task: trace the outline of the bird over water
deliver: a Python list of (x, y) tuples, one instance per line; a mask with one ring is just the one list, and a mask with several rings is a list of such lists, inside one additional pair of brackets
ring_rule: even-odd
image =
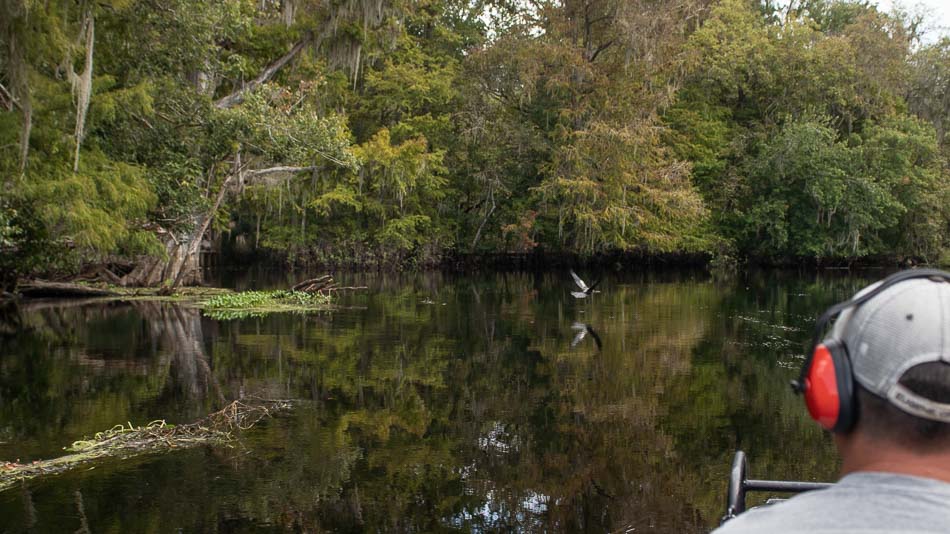
[(571, 269), (570, 273), (578, 287), (579, 287), (581, 291), (572, 291), (571, 294), (576, 298), (581, 299), (586, 298), (595, 292), (600, 292), (594, 290), (601, 280), (598, 280), (589, 286)]

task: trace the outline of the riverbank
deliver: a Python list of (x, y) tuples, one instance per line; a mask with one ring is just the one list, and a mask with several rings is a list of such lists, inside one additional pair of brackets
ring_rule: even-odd
[[(166, 288), (127, 288), (98, 283), (87, 283), (41, 282), (34, 281), (23, 284), (23, 291), (17, 295), (9, 294), (4, 300), (14, 306), (21, 300), (28, 302), (92, 302), (103, 301), (134, 302), (171, 302), (199, 308), (205, 316), (220, 320), (240, 319), (284, 312), (304, 313), (329, 310), (332, 300), (331, 293), (336, 287), (325, 287), (312, 291), (299, 290), (295, 287), (287, 290), (257, 291), (237, 291), (218, 287), (182, 287), (170, 291)], [(332, 285), (332, 278), (325, 276), (329, 280)]]
[(372, 255), (358, 255), (349, 260), (335, 260), (331, 261), (316, 259), (330, 255), (303, 254), (290, 258), (283, 254), (263, 252), (217, 256), (213, 265), (219, 268), (231, 265), (264, 265), (304, 272), (321, 271), (341, 271), (362, 272), (431, 271), (462, 272), (487, 269), (503, 271), (516, 270), (538, 270), (568, 268), (597, 268), (618, 271), (641, 270), (645, 268), (730, 270), (739, 271), (754, 269), (832, 269), (907, 268), (915, 266), (950, 266), (950, 250), (935, 259), (898, 255), (886, 255), (822, 258), (799, 256), (791, 257), (769, 256), (746, 257), (725, 250), (718, 253), (696, 252), (651, 253), (644, 251), (610, 251), (591, 255), (537, 250), (529, 253), (494, 252), (490, 253), (468, 253), (448, 251), (438, 256), (421, 257), (410, 255), (404, 257), (383, 259)]

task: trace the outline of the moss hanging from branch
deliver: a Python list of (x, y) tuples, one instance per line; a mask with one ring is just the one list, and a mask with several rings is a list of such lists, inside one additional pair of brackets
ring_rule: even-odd
[(71, 57), (67, 58), (67, 74), (72, 87), (76, 106), (75, 147), (73, 171), (78, 173), (80, 148), (85, 134), (86, 119), (92, 92), (93, 55), (94, 45), (94, 18), (92, 6), (87, 4), (84, 9), (83, 20), (80, 32), (80, 40), (85, 52), (83, 71), (77, 75), (73, 68)]

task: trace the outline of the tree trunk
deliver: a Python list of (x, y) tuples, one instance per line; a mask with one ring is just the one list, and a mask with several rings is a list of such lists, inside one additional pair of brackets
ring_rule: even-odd
[(487, 212), (478, 228), (470, 249), (474, 252), (478, 242), (482, 236), (482, 232), (486, 224), (496, 209), (496, 205), (494, 197), (493, 184), (489, 184), (489, 190), (490, 208)]
[(166, 258), (148, 258), (137, 265), (129, 274), (122, 278), (122, 285), (127, 286), (155, 286), (169, 282), (169, 291), (183, 285), (193, 285), (202, 282), (202, 274), (200, 268), (200, 249), (203, 238), (228, 193), (237, 186), (239, 187), (248, 181), (275, 173), (292, 173), (313, 171), (315, 167), (282, 166), (246, 171), (243, 166), (240, 149), (235, 156), (232, 170), (222, 184), (213, 203), (207, 212), (196, 215), (193, 230), (179, 240), (169, 232), (163, 236), (166, 249)]
[(294, 22), (296, 11), (296, 0), (282, 0), (282, 12), (281, 14), (284, 25), (288, 27), (292, 26)]
[[(169, 233), (164, 235), (166, 258), (149, 257), (144, 259), (129, 273), (121, 279), (122, 286), (131, 286), (154, 287), (167, 282), (190, 285), (197, 284), (202, 281), (201, 272), (197, 254), (189, 254), (190, 242), (195, 239), (196, 232), (192, 232), (180, 241)], [(201, 236), (197, 237), (200, 245)]]
[[(8, 56), (9, 73), (11, 77), (11, 88), (10, 93), (11, 103), (16, 105), (20, 108), (22, 116), (22, 123), (19, 142), (20, 146), (19, 169), (21, 173), (25, 171), (29, 150), (29, 142), (32, 125), (32, 108), (27, 65), (23, 47), (15, 30), (9, 29)], [(4, 181), (11, 180), (7, 176)]]
[(193, 230), (180, 241), (169, 233), (165, 236), (166, 258), (149, 258), (134, 268), (122, 281), (124, 286), (153, 286), (170, 282), (169, 290), (183, 285), (193, 285), (202, 282), (202, 275), (200, 267), (200, 248), (203, 237), (229, 189), (240, 172), (240, 153), (235, 159), (235, 170), (225, 180), (220, 189), (214, 202), (207, 212), (198, 216)]
[(256, 220), (255, 239), (255, 243), (254, 247), (255, 251), (259, 249), (260, 240), (261, 218), (261, 214), (258, 212)]
[(32, 107), (31, 98), (28, 85), (24, 82), (24, 90), (22, 94), (21, 101), (22, 115), (23, 119), (20, 140), (20, 164), (19, 169), (21, 173), (25, 171), (29, 153), (29, 143), (32, 126)]

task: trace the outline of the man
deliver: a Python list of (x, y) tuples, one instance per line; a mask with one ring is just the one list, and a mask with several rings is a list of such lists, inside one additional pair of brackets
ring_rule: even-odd
[[(853, 299), (830, 308), (818, 323), (815, 340), (796, 389), (804, 393), (810, 414), (824, 427), (832, 431), (836, 447), (842, 459), (841, 478), (832, 488), (800, 494), (782, 503), (754, 508), (723, 524), (714, 534), (767, 533), (950, 533), (950, 274), (932, 270), (900, 272), (861, 291)], [(840, 313), (830, 336), (818, 344), (826, 323)]]

